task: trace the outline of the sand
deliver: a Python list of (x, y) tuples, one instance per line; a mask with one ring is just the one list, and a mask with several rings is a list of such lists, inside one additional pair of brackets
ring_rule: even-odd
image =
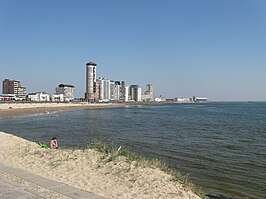
[(104, 108), (117, 107), (126, 106), (126, 104), (122, 103), (70, 103), (0, 103), (0, 118), (27, 115), (34, 115), (38, 113), (47, 113), (55, 111), (68, 110), (88, 109), (91, 108)]
[(104, 154), (98, 152), (93, 149), (86, 149), (82, 150), (76, 149), (43, 149), (36, 143), (0, 131), (0, 162), (13, 167), (23, 169), (41, 176), (71, 185), (72, 186), (88, 191), (107, 198), (119, 198), (123, 199), (128, 198), (148, 199), (155, 198), (188, 198), (199, 199), (200, 197), (195, 194), (179, 182), (173, 180), (173, 176), (162, 171), (158, 168), (154, 167), (144, 166), (135, 161), (131, 162), (123, 156), (118, 157), (112, 161), (107, 161), (108, 157)]

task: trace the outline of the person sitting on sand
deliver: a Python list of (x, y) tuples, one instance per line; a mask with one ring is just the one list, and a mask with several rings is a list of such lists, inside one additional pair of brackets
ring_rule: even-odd
[(56, 137), (52, 137), (52, 139), (50, 141), (50, 148), (53, 149), (58, 149), (59, 147)]

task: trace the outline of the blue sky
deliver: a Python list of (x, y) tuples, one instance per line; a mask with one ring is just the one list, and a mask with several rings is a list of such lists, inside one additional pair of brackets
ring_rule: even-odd
[(85, 90), (85, 65), (89, 60), (98, 63), (97, 75), (115, 80), (123, 80), (128, 84), (139, 84), (145, 89), (145, 84), (152, 83), (155, 87), (157, 96), (162, 95), (168, 98), (197, 96), (204, 97), (214, 101), (231, 100), (266, 100), (266, 1), (262, 0), (136, 0), (101, 0), (97, 1), (83, 0), (71, 1), (65, 0), (47, 1), (37, 0), (0, 0), (0, 80), (7, 78), (20, 80), (22, 85), (27, 87), (27, 92), (45, 91), (51, 93), (55, 92), (55, 87), (61, 83), (74, 84), (76, 92), (76, 97), (83, 97)]

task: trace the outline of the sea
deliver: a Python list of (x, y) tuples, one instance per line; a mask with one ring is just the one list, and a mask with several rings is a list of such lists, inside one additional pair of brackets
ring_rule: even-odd
[(93, 108), (81, 110), (63, 111), (16, 117), (0, 118), (0, 130), (9, 133), (37, 142), (48, 143), (51, 137), (56, 136), (61, 147), (83, 147), (93, 141), (102, 141), (115, 144), (143, 156), (160, 159), (170, 166), (176, 169), (184, 176), (188, 176), (189, 180), (199, 187), (211, 198), (234, 198), (261, 199), (266, 198), (266, 102), (210, 102), (206, 103), (180, 104), (140, 105), (110, 108)]

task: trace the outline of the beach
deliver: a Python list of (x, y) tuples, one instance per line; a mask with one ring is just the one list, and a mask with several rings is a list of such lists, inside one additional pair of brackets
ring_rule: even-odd
[(185, 186), (174, 180), (173, 176), (153, 166), (144, 166), (135, 161), (129, 161), (126, 157), (120, 156), (112, 161), (108, 161), (108, 156), (93, 149), (45, 149), (40, 147), (37, 143), (26, 140), (0, 131), (0, 140), (3, 140), (0, 144), (0, 162), (11, 167), (22, 169), (46, 178), (64, 183), (77, 188), (88, 191), (107, 198), (191, 198), (196, 199), (200, 198)]
[(0, 118), (3, 117), (23, 116), (24, 115), (33, 115), (43, 113), (49, 113), (55, 111), (71, 110), (75, 110), (91, 108), (101, 108), (116, 107), (125, 106), (125, 104), (121, 103), (114, 103), (116, 104), (108, 103), (104, 104), (96, 103), (0, 103)]

